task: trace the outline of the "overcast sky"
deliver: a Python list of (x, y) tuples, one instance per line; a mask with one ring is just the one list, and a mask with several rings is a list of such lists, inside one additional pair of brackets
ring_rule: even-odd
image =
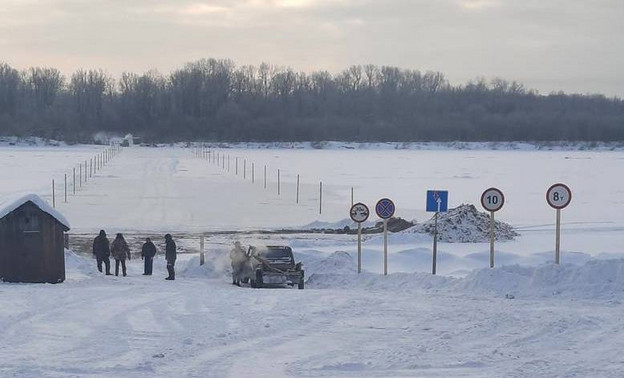
[(116, 76), (125, 71), (142, 72), (152, 68), (167, 73), (189, 61), (210, 57), (231, 59), (238, 65), (266, 62), (305, 71), (326, 70), (337, 72), (350, 65), (369, 63), (443, 72), (453, 85), (479, 77), (517, 80), (545, 94), (559, 90), (580, 93), (599, 93), (624, 97), (624, 0), (239, 0), (0, 0), (0, 59), (19, 69), (34, 66), (53, 66), (68, 74), (78, 68), (101, 68)]

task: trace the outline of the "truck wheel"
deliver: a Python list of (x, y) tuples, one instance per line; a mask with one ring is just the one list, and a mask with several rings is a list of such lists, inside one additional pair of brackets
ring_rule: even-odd
[(300, 277), (300, 280), (298, 284), (298, 289), (303, 290), (305, 285), (304, 282), (303, 276), (301, 279)]
[(250, 284), (251, 288), (255, 288), (257, 287), (256, 284), (255, 280), (251, 279), (250, 282)]

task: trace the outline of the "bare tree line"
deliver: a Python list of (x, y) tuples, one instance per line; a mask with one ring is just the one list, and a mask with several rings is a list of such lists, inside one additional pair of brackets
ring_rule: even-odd
[(20, 71), (0, 62), (0, 135), (37, 136), (87, 143), (97, 131), (131, 132), (153, 141), (194, 140), (235, 141), (308, 141), (331, 140), (368, 141), (419, 141), (588, 140), (605, 141), (624, 140), (624, 104), (621, 99), (595, 95), (570, 95), (555, 93), (544, 96), (525, 88), (522, 84), (498, 79), (487, 81), (482, 79), (456, 86), (450, 85), (442, 73), (402, 69), (395, 67), (367, 65), (349, 67), (336, 75), (323, 71), (307, 73), (268, 64), (238, 67), (230, 60), (205, 59), (189, 63), (167, 75), (152, 70), (142, 74), (124, 73), (117, 80), (101, 70), (78, 70), (66, 79), (58, 69), (35, 67)]

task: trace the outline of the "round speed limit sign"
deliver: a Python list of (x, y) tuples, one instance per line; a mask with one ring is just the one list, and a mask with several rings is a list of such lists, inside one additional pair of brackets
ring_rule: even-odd
[(504, 196), (501, 190), (494, 188), (489, 188), (482, 193), (481, 200), (481, 204), (486, 210), (491, 212), (495, 212), (499, 210), (503, 207), (505, 200)]
[(553, 185), (547, 190), (546, 197), (548, 204), (552, 207), (556, 209), (562, 209), (568, 206), (571, 201), (572, 195), (570, 188), (566, 184), (558, 183)]

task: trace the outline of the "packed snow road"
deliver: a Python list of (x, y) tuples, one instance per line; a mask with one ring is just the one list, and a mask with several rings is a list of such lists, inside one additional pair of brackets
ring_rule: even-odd
[(162, 261), (157, 262), (154, 276), (141, 276), (140, 262), (131, 262), (128, 277), (105, 277), (94, 271), (90, 261), (81, 262), (75, 270), (77, 258), (73, 256), (67, 282), (60, 285), (0, 284), (0, 377), (125, 376), (191, 377), (248, 376), (268, 377), (285, 376), (580, 376), (620, 376), (624, 358), (620, 352), (624, 344), (622, 305), (613, 300), (593, 301), (566, 299), (512, 299), (491, 295), (475, 295), (465, 291), (415, 289), (408, 287), (402, 290), (362, 286), (271, 290), (240, 288), (228, 284), (228, 280), (185, 275), (184, 263), (180, 263), (181, 277), (173, 282), (165, 281)]

